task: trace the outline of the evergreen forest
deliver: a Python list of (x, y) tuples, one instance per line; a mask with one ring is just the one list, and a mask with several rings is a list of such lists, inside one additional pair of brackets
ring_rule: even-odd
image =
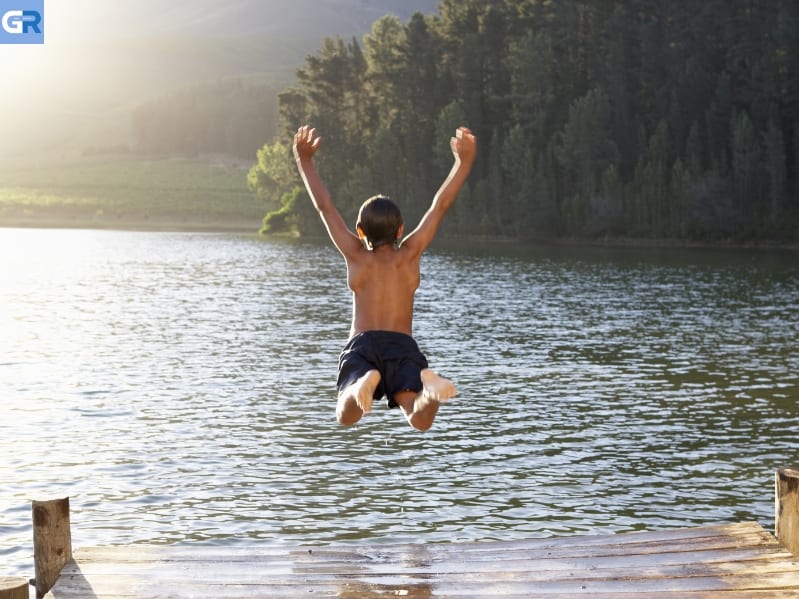
[(459, 124), (467, 125), (479, 138), (478, 158), (469, 181), (445, 222), (445, 234), (530, 239), (554, 237), (624, 237), (744, 242), (799, 241), (799, 4), (794, 0), (471, 0), (440, 0), (438, 15), (414, 14), (406, 23), (390, 15), (377, 20), (363, 40), (328, 37), (297, 71), (296, 84), (278, 94), (279, 121), (274, 139), (261, 148), (248, 180), (251, 190), (281, 204), (264, 218), (264, 230), (319, 234), (319, 220), (298, 181), (290, 151), (292, 134), (301, 123), (312, 123), (324, 138), (315, 162), (337, 205), (350, 223), (363, 200), (379, 192), (389, 195), (401, 205), (408, 226), (414, 226), (452, 165), (449, 138)]

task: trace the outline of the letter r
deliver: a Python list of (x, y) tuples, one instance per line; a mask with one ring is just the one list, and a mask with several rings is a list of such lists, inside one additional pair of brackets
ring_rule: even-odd
[(35, 11), (24, 11), (22, 14), (22, 32), (27, 33), (31, 30), (37, 34), (41, 34), (41, 31), (39, 27), (42, 18), (39, 12)]

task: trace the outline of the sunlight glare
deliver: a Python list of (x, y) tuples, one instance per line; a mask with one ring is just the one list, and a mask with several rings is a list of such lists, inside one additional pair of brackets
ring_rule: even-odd
[(15, 348), (31, 338), (46, 337), (49, 331), (56, 331), (61, 328), (59, 306), (52, 303), (53, 287), (60, 287), (59, 281), (66, 278), (72, 280), (81, 276), (82, 265), (87, 257), (98, 251), (97, 232), (78, 230), (53, 230), (49, 232), (46, 243), (31, 243), (33, 239), (41, 241), (42, 236), (30, 236), (25, 229), (0, 229), (0, 255), (2, 259), (0, 267), (0, 331), (0, 364), (16, 363), (21, 357), (15, 354)]

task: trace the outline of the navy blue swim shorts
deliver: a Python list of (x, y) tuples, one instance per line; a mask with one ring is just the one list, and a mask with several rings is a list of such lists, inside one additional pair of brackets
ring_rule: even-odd
[(337, 385), (339, 393), (370, 370), (377, 369), (381, 375), (381, 379), (374, 393), (374, 399), (379, 399), (385, 395), (388, 399), (388, 407), (399, 407), (392, 397), (398, 392), (409, 390), (418, 393), (423, 387), (420, 375), (421, 370), (428, 367), (427, 359), (421, 352), (415, 340), (410, 336), (403, 333), (388, 331), (367, 331), (357, 334), (351, 338), (340, 355)]

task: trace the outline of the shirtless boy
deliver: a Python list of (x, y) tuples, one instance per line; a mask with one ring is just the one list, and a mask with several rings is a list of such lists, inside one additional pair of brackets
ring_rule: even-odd
[(369, 199), (360, 208), (355, 234), (348, 228), (316, 171), (312, 160), (322, 141), (315, 130), (307, 125), (299, 128), (294, 138), (293, 151), (301, 177), (333, 243), (346, 260), (347, 282), (353, 294), (353, 313), (350, 338), (339, 359), (337, 418), (341, 424), (352, 425), (371, 410), (373, 400), (386, 395), (390, 407), (400, 407), (412, 427), (425, 432), (432, 425), (440, 403), (456, 395), (455, 385), (428, 368), (428, 363), (412, 336), (413, 296), (420, 283), (420, 257), (431, 242), (445, 214), (455, 200), (471, 169), (476, 153), (476, 138), (468, 128), (460, 127), (450, 142), (454, 158), (452, 169), (434, 197), (430, 207), (414, 230), (403, 238), (404, 227), (399, 209), (390, 199), (379, 195)]

